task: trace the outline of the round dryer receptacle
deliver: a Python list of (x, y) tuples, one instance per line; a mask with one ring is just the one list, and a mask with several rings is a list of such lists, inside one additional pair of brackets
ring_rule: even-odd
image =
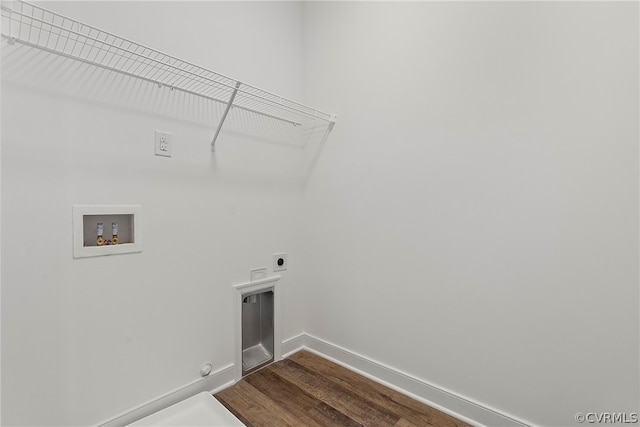
[(274, 272), (287, 270), (287, 253), (277, 253), (273, 255), (273, 270)]

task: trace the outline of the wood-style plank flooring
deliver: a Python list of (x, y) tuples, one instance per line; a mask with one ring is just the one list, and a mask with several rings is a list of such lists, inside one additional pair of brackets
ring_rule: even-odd
[(364, 377), (308, 351), (301, 351), (289, 357), (250, 374), (231, 387), (218, 393), (214, 396), (248, 427), (311, 426), (334, 427), (364, 426), (371, 427), (407, 427), (412, 426), (429, 427), (471, 427), (465, 423)]

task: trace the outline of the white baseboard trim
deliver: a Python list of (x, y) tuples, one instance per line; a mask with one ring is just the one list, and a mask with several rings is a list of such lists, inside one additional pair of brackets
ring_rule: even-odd
[(456, 418), (479, 427), (525, 427), (533, 425), (462, 396), (418, 378), (413, 377), (399, 370), (308, 334), (303, 333), (282, 343), (282, 353), (285, 358), (301, 349), (306, 349), (323, 357), (333, 361), (364, 376), (435, 408)]
[(288, 357), (292, 354), (304, 348), (308, 349), (307, 341), (308, 335), (302, 332), (301, 334), (283, 341), (281, 348), (282, 356), (282, 360)]
[[(320, 356), (333, 361), (364, 376), (461, 420), (478, 427), (536, 427), (531, 424), (472, 400), (418, 378), (413, 377), (401, 371), (306, 333), (302, 333), (281, 343), (282, 359), (302, 349), (306, 349)], [(236, 367), (232, 364), (211, 374), (155, 398), (98, 424), (97, 427), (121, 427), (134, 422), (203, 391), (207, 391), (214, 394), (234, 384)]]
[(126, 411), (115, 416), (110, 419), (98, 424), (99, 427), (122, 427), (161, 410), (204, 391), (209, 392), (213, 394), (235, 383), (234, 374), (235, 372), (233, 363), (212, 373), (207, 376), (193, 381)]

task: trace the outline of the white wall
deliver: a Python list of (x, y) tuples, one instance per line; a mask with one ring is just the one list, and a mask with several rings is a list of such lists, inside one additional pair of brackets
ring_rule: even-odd
[(307, 332), (313, 335), (533, 425), (572, 426), (575, 412), (639, 412), (638, 179), (638, 3), (589, 2), (406, 2), (324, 2), (308, 4), (304, 9), (306, 101), (338, 114), (339, 120), (318, 163), (307, 192), (306, 239)]
[[(526, 422), (539, 425), (570, 425), (577, 411), (637, 411), (638, 391), (638, 5), (634, 3), (381, 3), (72, 2), (46, 4), (53, 9), (264, 88), (339, 114), (339, 121), (313, 171), (291, 146), (259, 141), (241, 134), (250, 117), (233, 116), (214, 156), (207, 145), (222, 107), (24, 48), (2, 48), (2, 425), (83, 425), (98, 422), (198, 378), (200, 363), (210, 360), (216, 369), (232, 363), (231, 285), (247, 280), (248, 269), (270, 264), (271, 253), (288, 250), (290, 267), (282, 281), (284, 340), (304, 331)], [(71, 205), (136, 203), (143, 206), (144, 251), (140, 254), (78, 260), (71, 258)], [(155, 128), (174, 133), (174, 158), (166, 159), (151, 154)]]
[[(18, 45), (6, 47), (2, 44), (2, 425), (86, 425), (102, 421), (198, 378), (201, 363), (211, 361), (215, 370), (233, 363), (232, 285), (247, 282), (250, 268), (270, 266), (273, 252), (289, 252), (289, 268), (283, 275), (283, 339), (301, 333), (298, 262), (304, 171), (287, 168), (297, 155), (290, 146), (258, 141), (241, 135), (238, 126), (252, 118), (236, 114), (219, 139), (215, 155), (208, 146), (223, 107)], [(44, 6), (295, 100), (300, 98), (302, 81), (301, 7), (298, 3), (150, 2), (48, 3)], [(72, 259), (72, 208), (74, 204), (142, 204), (143, 253), (86, 259)], [(173, 132), (174, 151), (172, 159), (153, 156), (154, 129)]]

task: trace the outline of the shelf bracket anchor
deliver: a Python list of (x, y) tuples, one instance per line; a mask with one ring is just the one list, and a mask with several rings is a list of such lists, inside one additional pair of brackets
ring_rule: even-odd
[(234, 89), (228, 102), (217, 129), (212, 139), (211, 144), (211, 151), (215, 153), (215, 143), (220, 132), (227, 115), (232, 106), (238, 90), (242, 82), (237, 82)]

